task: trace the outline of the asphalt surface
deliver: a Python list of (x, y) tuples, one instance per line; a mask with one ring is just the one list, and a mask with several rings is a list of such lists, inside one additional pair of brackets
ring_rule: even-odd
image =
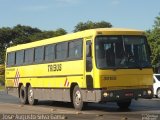
[(26, 120), (30, 119), (35, 120), (39, 119), (38, 120), (42, 119), (43, 120), (58, 119), (79, 120), (91, 120), (89, 119), (96, 120), (160, 120), (160, 99), (154, 98), (150, 100), (144, 99), (140, 99), (136, 101), (134, 99), (129, 109), (125, 110), (120, 110), (116, 104), (116, 103), (96, 104), (92, 103), (88, 105), (86, 109), (82, 111), (77, 111), (73, 108), (71, 103), (56, 102), (50, 101), (39, 101), (38, 105), (33, 106), (29, 105), (22, 105), (19, 103), (19, 99), (10, 95), (7, 95), (4, 91), (0, 91), (0, 119), (6, 120), (10, 119), (19, 120)]

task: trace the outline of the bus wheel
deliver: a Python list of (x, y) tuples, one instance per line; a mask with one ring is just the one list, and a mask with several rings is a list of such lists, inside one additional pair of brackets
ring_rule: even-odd
[(23, 104), (28, 104), (28, 99), (27, 96), (28, 98), (27, 93), (27, 89), (22, 85), (20, 88), (20, 102)]
[(77, 84), (74, 88), (73, 93), (73, 104), (75, 109), (78, 110), (82, 110), (84, 105), (84, 103), (82, 99), (82, 94), (80, 89)]
[(128, 109), (128, 108), (131, 104), (131, 100), (126, 100), (124, 101), (118, 101), (117, 104), (118, 105), (120, 109)]
[(36, 99), (34, 99), (34, 94), (33, 90), (31, 86), (29, 86), (28, 89), (28, 101), (30, 105), (34, 105), (38, 103), (38, 100)]

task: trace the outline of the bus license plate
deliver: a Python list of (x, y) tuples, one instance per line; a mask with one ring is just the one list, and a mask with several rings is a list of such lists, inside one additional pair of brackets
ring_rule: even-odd
[(128, 97), (132, 97), (133, 95), (133, 93), (125, 93), (125, 96)]

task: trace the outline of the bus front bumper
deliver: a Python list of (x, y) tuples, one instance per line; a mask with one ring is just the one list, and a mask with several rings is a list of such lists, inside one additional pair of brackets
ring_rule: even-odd
[(109, 101), (117, 101), (127, 99), (139, 99), (137, 98), (151, 99), (153, 96), (153, 91), (152, 89), (144, 88), (142, 89), (131, 89), (115, 90), (102, 90), (101, 93), (101, 100), (102, 102)]

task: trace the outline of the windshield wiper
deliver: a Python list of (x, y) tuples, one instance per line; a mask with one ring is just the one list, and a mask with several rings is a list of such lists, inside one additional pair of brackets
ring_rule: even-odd
[(113, 71), (116, 71), (118, 68), (119, 67), (113, 67)]
[(138, 67), (141, 71), (143, 68), (140, 64), (135, 64), (137, 65), (137, 69)]

